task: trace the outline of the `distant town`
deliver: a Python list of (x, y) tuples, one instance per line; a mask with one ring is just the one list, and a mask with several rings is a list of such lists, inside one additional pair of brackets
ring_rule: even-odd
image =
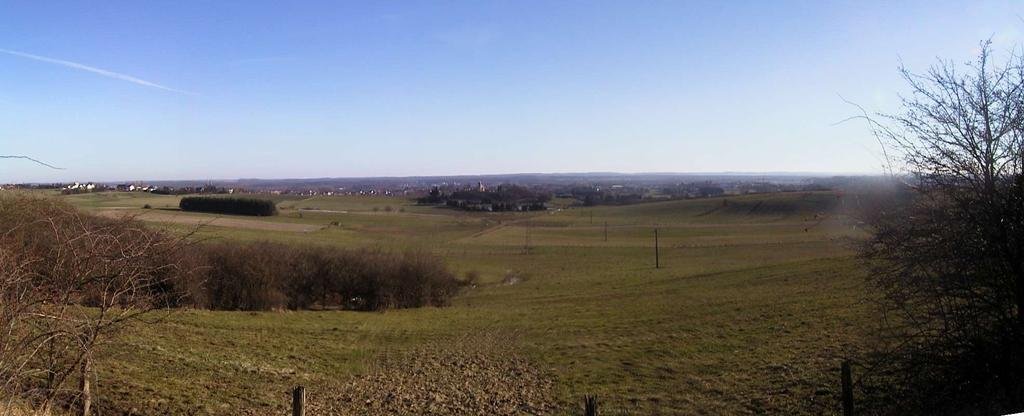
[(52, 190), (67, 194), (99, 192), (145, 192), (170, 195), (203, 194), (295, 195), (302, 196), (333, 195), (378, 196), (404, 196), (424, 204), (444, 205), (469, 210), (496, 211), (512, 210), (521, 211), (545, 209), (549, 200), (560, 199), (572, 205), (620, 205), (654, 201), (765, 193), (830, 190), (870, 180), (871, 176), (840, 176), (785, 174), (642, 174), (587, 173), (583, 174), (524, 174), (440, 177), (321, 178), (307, 179), (266, 179), (153, 181), (30, 183), (0, 185), (0, 189), (21, 189)]

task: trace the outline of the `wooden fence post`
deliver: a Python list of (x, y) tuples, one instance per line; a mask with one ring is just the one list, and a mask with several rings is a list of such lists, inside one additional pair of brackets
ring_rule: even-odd
[(586, 395), (584, 402), (584, 416), (597, 416), (597, 400), (596, 396)]
[(305, 406), (305, 388), (302, 386), (296, 386), (292, 393), (292, 416), (305, 416), (304, 404)]
[(842, 403), (844, 416), (854, 416), (853, 393), (853, 388), (851, 366), (850, 360), (843, 360), (841, 368)]

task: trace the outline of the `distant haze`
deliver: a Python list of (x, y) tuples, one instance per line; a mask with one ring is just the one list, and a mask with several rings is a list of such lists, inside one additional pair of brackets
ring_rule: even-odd
[(252, 190), (315, 189), (372, 189), (383, 188), (395, 190), (405, 187), (422, 190), (435, 185), (475, 185), (478, 181), (487, 185), (507, 184), (557, 186), (574, 185), (625, 185), (652, 186), (686, 183), (759, 183), (794, 184), (815, 182), (830, 183), (835, 179), (844, 182), (849, 179), (874, 177), (878, 175), (845, 175), (798, 173), (643, 173), (629, 174), (609, 172), (587, 173), (535, 173), (467, 175), (385, 177), (285, 178), (190, 179), (135, 181), (105, 181), (106, 186), (124, 183), (136, 183), (157, 186), (180, 187), (214, 185), (230, 188), (243, 188)]

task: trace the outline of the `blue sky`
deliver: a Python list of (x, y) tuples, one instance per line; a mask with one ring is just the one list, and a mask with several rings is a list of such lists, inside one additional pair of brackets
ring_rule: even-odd
[(0, 160), (0, 183), (25, 181), (390, 176), (534, 172), (718, 172), (722, 171), (881, 172), (880, 150), (862, 123), (832, 124), (856, 113), (839, 95), (877, 111), (894, 111), (903, 85), (896, 71), (899, 62), (923, 70), (938, 57), (969, 60), (981, 39), (993, 37), (997, 51), (1009, 50), (1022, 39), (1024, 5), (1012, 2), (738, 2), (525, 1), (351, 2), (163, 1), (49, 2), (0, 0), (0, 154), (26, 154), (66, 168), (58, 172), (24, 161)]

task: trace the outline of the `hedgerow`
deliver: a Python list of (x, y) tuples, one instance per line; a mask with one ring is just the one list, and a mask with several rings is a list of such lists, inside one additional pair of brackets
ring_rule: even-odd
[(254, 198), (237, 197), (191, 196), (182, 198), (179, 203), (179, 208), (186, 211), (232, 214), (241, 215), (264, 216), (272, 216), (277, 214), (276, 204), (270, 200)]

